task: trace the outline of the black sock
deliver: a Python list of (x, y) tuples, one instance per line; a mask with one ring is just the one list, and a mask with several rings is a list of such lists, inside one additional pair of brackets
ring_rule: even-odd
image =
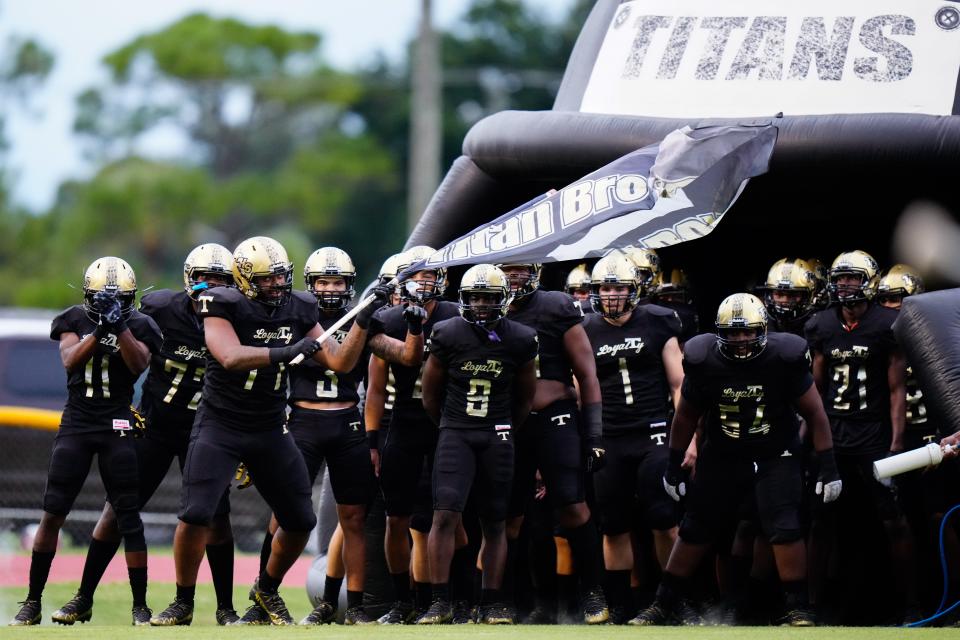
[(558, 609), (561, 613), (568, 614), (574, 612), (579, 607), (578, 588), (578, 581), (576, 575), (569, 575), (559, 574), (557, 578), (558, 586)]
[(47, 552), (37, 551), (33, 551), (29, 573), (29, 591), (26, 599), (40, 601), (48, 578), (55, 551)]
[(128, 567), (128, 576), (132, 594), (133, 606), (146, 606), (147, 576), (147, 566), (142, 567)]
[(482, 589), (481, 596), (480, 605), (487, 605), (499, 603), (503, 592), (499, 589)]
[(683, 598), (689, 594), (690, 584), (691, 580), (665, 571), (662, 575), (661, 581), (656, 593), (655, 600), (668, 609), (673, 609), (678, 603)]
[(362, 607), (363, 603), (363, 591), (352, 591), (348, 589), (347, 592), (347, 604), (348, 608)]
[(471, 571), (472, 581), (472, 599), (474, 602), (478, 602), (482, 592), (482, 570), (478, 569), (474, 564)]
[(325, 582), (323, 594), (323, 600), (332, 605), (335, 610), (338, 608), (339, 595), (342, 585), (344, 579), (327, 575), (325, 578)]
[(787, 610), (804, 609), (808, 608), (808, 585), (807, 580), (797, 580), (793, 581), (782, 581), (781, 584), (784, 594), (785, 603)]
[(456, 601), (471, 601), (473, 572), (471, 570), (475, 559), (472, 555), (474, 549), (469, 545), (465, 546), (455, 550), (451, 564), (451, 573), (450, 578), (452, 598)]
[[(431, 583), (427, 582), (415, 582), (415, 587), (416, 609), (423, 610), (429, 608), (432, 598), (435, 597), (435, 593), (432, 588)], [(449, 593), (445, 593), (446, 600), (449, 600)]]
[(516, 575), (515, 568), (518, 549), (518, 540), (507, 538), (507, 550), (506, 559), (501, 587), (502, 597), (506, 603), (513, 604), (515, 600), (515, 589)]
[(219, 544), (206, 546), (206, 554), (216, 595), (218, 609), (234, 609), (232, 598), (233, 592), (234, 562), (234, 545), (233, 538)]
[(265, 569), (260, 574), (258, 581), (260, 590), (269, 593), (274, 593), (278, 590), (283, 578), (278, 579), (269, 575)]
[(265, 572), (268, 560), (270, 556), (271, 552), (273, 538), (273, 534), (268, 532), (265, 535), (260, 554), (260, 562), (259, 569), (261, 574)]
[[(449, 583), (434, 583), (431, 585), (426, 585), (432, 590), (432, 601), (435, 602), (441, 601), (450, 602)], [(418, 601), (420, 597), (419, 589), (418, 592)], [(427, 584), (425, 583), (418, 583), (418, 585), (423, 584)]]
[(96, 589), (107, 567), (119, 548), (120, 540), (112, 541), (103, 541), (92, 538), (85, 561), (79, 589), (79, 593), (88, 597), (92, 600)]
[(184, 586), (177, 584), (176, 589), (176, 599), (186, 601), (192, 604), (195, 598), (196, 585)]
[(610, 570), (609, 568), (606, 572), (606, 595), (609, 602), (612, 607), (618, 607), (628, 612), (631, 608), (630, 600), (632, 596), (630, 589), (631, 569), (619, 570)]
[(601, 545), (596, 526), (591, 519), (581, 526), (563, 531), (571, 548), (571, 553), (584, 590), (588, 591), (596, 588), (600, 585)]
[(394, 586), (395, 596), (396, 601), (407, 603), (411, 601), (410, 578), (410, 573), (408, 572), (391, 574), (391, 578)]

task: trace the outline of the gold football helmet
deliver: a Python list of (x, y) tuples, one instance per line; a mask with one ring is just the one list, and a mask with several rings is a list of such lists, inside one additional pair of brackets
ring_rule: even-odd
[(769, 270), (764, 285), (760, 288), (763, 294), (765, 303), (770, 314), (781, 322), (797, 322), (807, 317), (812, 312), (817, 289), (817, 281), (811, 265), (806, 260), (782, 258), (774, 263)]
[[(304, 277), (307, 290), (317, 298), (319, 306), (324, 309), (333, 310), (346, 308), (355, 295), (355, 289), (356, 269), (349, 255), (344, 251), (335, 247), (323, 247), (313, 252), (307, 259), (304, 266)], [(315, 287), (316, 280), (321, 277), (341, 277), (345, 282), (345, 289), (341, 291), (329, 290), (317, 291)]]
[(902, 303), (903, 298), (924, 292), (924, 284), (918, 272), (908, 265), (902, 264), (897, 264), (886, 271), (879, 281), (876, 296), (879, 303), (892, 308), (899, 308)]
[(812, 269), (817, 283), (817, 287), (814, 299), (814, 309), (821, 309), (826, 308), (830, 302), (829, 294), (827, 290), (827, 286), (829, 279), (829, 271), (826, 265), (819, 258), (813, 257), (806, 260)]
[(612, 252), (598, 261), (594, 267), (591, 275), (592, 283), (591, 301), (598, 313), (608, 318), (615, 319), (631, 311), (637, 304), (641, 287), (634, 262), (624, 254), (619, 252)]
[[(727, 297), (721, 303), (718, 309), (716, 321), (718, 348), (721, 354), (732, 360), (748, 360), (756, 357), (764, 350), (767, 340), (768, 315), (765, 306), (756, 296), (746, 293), (738, 293)], [(745, 338), (742, 334), (749, 330), (755, 331), (753, 338)]]
[[(446, 283), (445, 269), (428, 267), (401, 280), (399, 284), (401, 299), (421, 304), (428, 300), (442, 297)], [(402, 253), (397, 265), (397, 275), (419, 262), (426, 260), (436, 252), (429, 246), (421, 245), (410, 248)], [(425, 277), (425, 274), (435, 273), (435, 278)], [(410, 283), (415, 283), (416, 287), (411, 286)]]
[(586, 263), (580, 263), (571, 270), (566, 278), (565, 291), (577, 300), (585, 300), (589, 299), (591, 287), (591, 273)]
[(687, 304), (692, 304), (691, 288), (686, 273), (681, 269), (676, 268), (666, 271), (661, 271), (656, 274), (650, 288), (650, 300), (655, 303), (666, 302), (673, 302)]
[(185, 259), (183, 270), (184, 289), (190, 297), (195, 297), (200, 291), (218, 286), (233, 286), (232, 261), (232, 254), (226, 247), (215, 243), (205, 243), (194, 248)]
[[(846, 305), (850, 305), (872, 299), (876, 293), (879, 280), (878, 273), (878, 266), (874, 258), (864, 251), (856, 250), (842, 253), (833, 261), (828, 276), (828, 290), (832, 300)], [(859, 278), (859, 284), (839, 284), (837, 280), (846, 276), (855, 276)]]
[(506, 275), (496, 266), (488, 264), (478, 264), (469, 268), (462, 277), (459, 292), (459, 308), (461, 316), (469, 322), (488, 328), (500, 320), (506, 313), (509, 302), (510, 288)]
[(383, 284), (387, 283), (398, 275), (398, 266), (401, 262), (403, 258), (403, 251), (392, 255), (385, 260), (378, 273), (378, 283)]
[(650, 288), (654, 279), (660, 272), (660, 263), (659, 258), (655, 250), (651, 249), (632, 247), (625, 247), (622, 251), (634, 264), (637, 271), (638, 281), (641, 288), (640, 295), (645, 295)]
[(237, 246), (233, 254), (233, 272), (235, 284), (240, 291), (249, 298), (270, 306), (282, 306), (289, 300), (292, 290), (293, 264), (288, 258), (286, 251), (282, 245), (272, 238), (259, 236), (245, 240)]
[(99, 258), (91, 263), (85, 271), (82, 286), (84, 297), (84, 309), (88, 317), (95, 322), (99, 322), (99, 313), (94, 307), (94, 296), (100, 292), (105, 292), (115, 296), (120, 304), (122, 314), (127, 317), (134, 308), (137, 289), (136, 277), (134, 271), (126, 261), (116, 257), (108, 256)]
[[(539, 287), (542, 270), (542, 264), (538, 263), (529, 263), (509, 262), (496, 264), (497, 267), (505, 272), (509, 281), (511, 294), (513, 300), (518, 300), (532, 293)], [(516, 273), (507, 273), (508, 271), (512, 271), (516, 269)]]

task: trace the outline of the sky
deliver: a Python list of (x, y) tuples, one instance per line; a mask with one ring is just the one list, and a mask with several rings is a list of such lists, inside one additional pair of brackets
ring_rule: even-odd
[[(38, 212), (51, 205), (58, 185), (67, 178), (87, 178), (94, 169), (85, 163), (71, 131), (76, 94), (107, 78), (99, 62), (104, 55), (142, 33), (157, 30), (187, 14), (201, 10), (216, 16), (230, 16), (254, 23), (271, 23), (293, 30), (307, 30), (323, 33), (323, 54), (337, 68), (350, 69), (365, 65), (380, 52), (397, 61), (416, 29), (420, 0), (354, 0), (348, 3), (337, 0), (164, 0), (156, 3), (137, 0), (0, 0), (0, 44), (13, 35), (36, 38), (55, 54), (56, 66), (42, 89), (34, 95), (28, 111), (12, 113), (6, 129), (12, 145), (8, 160), (15, 172), (13, 188), (14, 201)], [(469, 0), (434, 0), (434, 22), (441, 27), (453, 25), (469, 4)], [(543, 12), (554, 12), (558, 18), (567, 12), (571, 0), (522, 0)]]

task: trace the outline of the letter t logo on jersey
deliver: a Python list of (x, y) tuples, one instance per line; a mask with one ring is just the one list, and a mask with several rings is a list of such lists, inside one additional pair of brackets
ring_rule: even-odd
[(511, 425), (495, 425), (495, 430), (496, 434), (500, 437), (501, 441), (507, 442), (511, 428)]
[(201, 304), (200, 313), (207, 313), (209, 312), (207, 304), (214, 299), (212, 296), (206, 295), (198, 296), (198, 301)]
[(561, 415), (553, 416), (549, 419), (555, 422), (556, 426), (564, 426), (567, 422), (567, 421), (571, 419), (571, 414), (559, 414)]

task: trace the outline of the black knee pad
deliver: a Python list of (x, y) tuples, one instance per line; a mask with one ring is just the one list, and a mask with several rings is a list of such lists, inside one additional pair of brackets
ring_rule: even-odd
[(179, 520), (187, 524), (206, 527), (209, 526), (214, 514), (212, 510), (205, 505), (199, 504), (188, 504), (183, 506), (178, 516)]
[(278, 523), (285, 531), (292, 532), (311, 532), (318, 522), (316, 516), (311, 508), (310, 510), (301, 509), (284, 515), (282, 519), (278, 513), (277, 517)]
[(432, 526), (432, 513), (427, 511), (419, 511), (411, 515), (410, 520), (410, 528), (424, 534), (428, 534)]
[(135, 532), (124, 534), (123, 540), (124, 542), (124, 548), (126, 553), (146, 551), (147, 549), (145, 538), (142, 526), (139, 530)]
[(124, 536), (138, 532), (142, 535), (143, 527), (139, 512), (135, 510), (117, 510), (117, 524), (119, 533)]

